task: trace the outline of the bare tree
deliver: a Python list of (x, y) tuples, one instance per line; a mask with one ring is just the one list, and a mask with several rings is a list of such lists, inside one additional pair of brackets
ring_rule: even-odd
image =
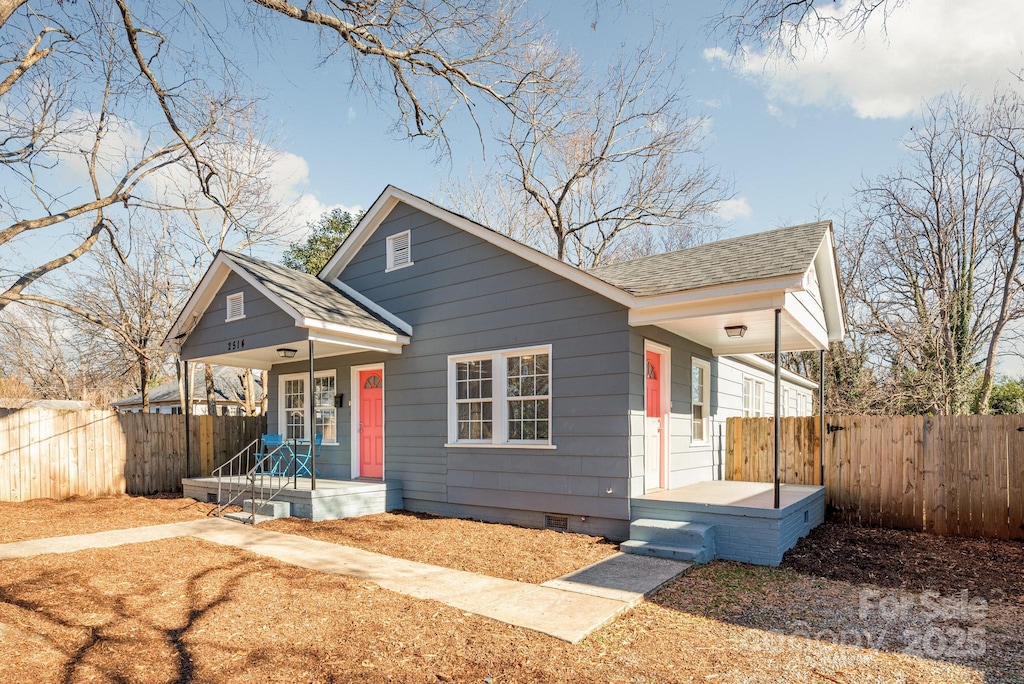
[(121, 397), (133, 384), (117, 360), (118, 356), (104, 338), (96, 336), (92, 330), (85, 330), (62, 312), (45, 306), (22, 304), (5, 310), (0, 316), (0, 336), (5, 341), (0, 347), (0, 375), (6, 380), (5, 384), (30, 390), (32, 395), (41, 398), (86, 400), (100, 407), (107, 407), (111, 401)]
[(809, 47), (826, 44), (828, 39), (863, 32), (872, 17), (881, 16), (883, 31), (886, 17), (903, 4), (905, 0), (851, 0), (842, 4), (817, 2), (813, 0), (726, 0), (721, 12), (711, 17), (708, 27), (712, 34), (724, 36), (729, 42), (733, 55), (741, 56), (750, 49), (761, 49), (775, 57), (792, 58)]
[(329, 57), (339, 53), (348, 56), (354, 85), (394, 117), (396, 129), (411, 137), (425, 139), (447, 151), (446, 118), (455, 107), (462, 106), (473, 119), (482, 100), (506, 110), (513, 111), (516, 98), (546, 84), (553, 63), (540, 65), (526, 56), (544, 41), (537, 23), (522, 7), (522, 0), (367, 0), (359, 3), (346, 0), (315, 0), (297, 5), (281, 0), (250, 0), (278, 15), (314, 26), (327, 47)]
[(980, 410), (985, 411), (999, 345), (1009, 324), (1024, 317), (1024, 303), (1021, 296), (1021, 212), (1024, 201), (1023, 165), (1017, 156), (1024, 124), (1017, 96), (1007, 95), (984, 109), (964, 97), (944, 97), (928, 106), (924, 123), (904, 142), (910, 156), (898, 171), (871, 181), (861, 192), (866, 232), (864, 281), (857, 304), (865, 308), (864, 326), (880, 340), (879, 357), (891, 367), (894, 395), (902, 402), (899, 411), (950, 414), (971, 411), (981, 390)]
[(127, 251), (101, 250), (86, 256), (88, 271), (76, 274), (65, 284), (53, 287), (54, 296), (28, 295), (23, 301), (43, 304), (73, 317), (69, 325), (79, 324), (83, 333), (105, 338), (117, 354), (116, 366), (135, 368), (136, 387), (142, 395), (144, 413), (149, 411), (149, 385), (168, 376), (170, 357), (161, 346), (164, 334), (187, 293), (188, 281), (182, 276), (170, 254), (171, 237), (165, 234), (148, 235), (144, 226), (132, 226), (132, 241)]
[[(618, 60), (601, 81), (585, 78), (580, 64), (573, 57), (565, 61), (552, 87), (520, 97), (507, 127), (497, 138), (503, 150), (497, 169), (485, 179), (478, 190), (450, 198), (466, 213), (479, 216), (495, 191), (509, 209), (523, 209), (510, 214), (517, 225), (496, 227), (524, 235), (533, 244), (560, 259), (585, 268), (665, 247), (684, 246), (698, 239), (715, 221), (714, 211), (725, 196), (723, 181), (701, 159), (705, 121), (686, 112), (672, 62), (656, 53), (652, 43)], [(541, 51), (537, 58), (546, 63), (551, 57)]]

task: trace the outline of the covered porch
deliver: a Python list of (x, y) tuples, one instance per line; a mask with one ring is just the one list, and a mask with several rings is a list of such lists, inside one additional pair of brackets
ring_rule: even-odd
[[(357, 293), (306, 274), (242, 254), (220, 252), (170, 330), (165, 343), (183, 361), (187, 377), (189, 364), (200, 363), (262, 370), (276, 382), (265, 382), (269, 402), (268, 432), (278, 437), (276, 444), (300, 445), (306, 451), (305, 478), (298, 478), (298, 486), (274, 498), (291, 497), (295, 515), (337, 517), (329, 512), (344, 508), (325, 500), (367, 491), (363, 483), (342, 486), (348, 476), (381, 482), (384, 478), (381, 439), (373, 439), (382, 429), (382, 373), (378, 373), (366, 394), (372, 411), (358, 412), (361, 389), (336, 376), (321, 369), (332, 366), (332, 358), (362, 354), (378, 359), (400, 354), (411, 338), (412, 327)], [(208, 484), (197, 480), (183, 485), (195, 489), (202, 500), (208, 498)], [(221, 474), (230, 474), (227, 481), (246, 472), (241, 460)], [(335, 461), (344, 456), (344, 469), (322, 458), (333, 456)], [(365, 456), (368, 460), (362, 471), (351, 463)], [(342, 416), (351, 416), (352, 425), (338, 425)], [(260, 453), (266, 453), (269, 439), (261, 441)], [(253, 453), (243, 459), (251, 466)]]

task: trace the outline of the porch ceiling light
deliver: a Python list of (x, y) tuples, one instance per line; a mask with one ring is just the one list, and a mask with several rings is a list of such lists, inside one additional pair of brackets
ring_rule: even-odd
[(276, 350), (280, 357), (284, 359), (290, 359), (296, 357), (297, 350), (289, 348), (279, 348)]
[(729, 338), (742, 338), (745, 334), (747, 330), (747, 325), (735, 325), (733, 326), (725, 326), (725, 332)]

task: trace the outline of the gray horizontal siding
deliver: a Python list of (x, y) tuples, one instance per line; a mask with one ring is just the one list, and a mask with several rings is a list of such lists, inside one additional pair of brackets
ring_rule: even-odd
[[(498, 508), (627, 519), (629, 343), (626, 309), (448, 224), (401, 205), (379, 227), (340, 276), (344, 282), (414, 326), (412, 340), (399, 356), (385, 357), (385, 467), (388, 478), (400, 478), (406, 500)], [(507, 448), (446, 448), (448, 355), (545, 344), (552, 344), (552, 428), (554, 451)], [(385, 238), (410, 229), (413, 266), (385, 274)]]
[[(229, 353), (227, 342), (245, 339), (245, 350), (306, 340), (307, 330), (296, 327), (292, 318), (236, 273), (230, 273), (196, 326), (186, 339), (182, 347), (181, 356), (186, 360), (219, 354)], [(226, 296), (237, 292), (243, 292), (245, 318), (226, 323)]]

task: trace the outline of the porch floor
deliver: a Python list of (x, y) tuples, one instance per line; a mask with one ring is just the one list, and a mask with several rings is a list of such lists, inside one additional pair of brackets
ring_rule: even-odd
[(725, 480), (702, 482), (670, 490), (664, 490), (633, 498), (631, 502), (631, 521), (639, 524), (631, 525), (631, 538), (640, 535), (646, 521), (667, 521), (705, 524), (712, 527), (703, 543), (713, 558), (776, 566), (780, 563), (785, 552), (794, 546), (798, 540), (824, 521), (825, 507), (825, 487), (809, 485), (780, 485), (780, 508), (774, 509), (773, 484)]
[[(341, 480), (318, 477), (316, 481), (316, 490), (312, 489), (311, 478), (298, 478), (296, 486), (289, 486), (276, 495), (275, 500), (289, 502), (291, 516), (316, 520), (337, 519), (379, 513), (402, 508), (403, 500), (401, 483), (376, 480)], [(202, 501), (217, 502), (218, 492), (218, 479), (214, 476), (182, 479), (183, 495)], [(221, 484), (220, 496), (224, 503), (247, 488), (246, 476), (224, 477)], [(243, 495), (237, 502), (240, 506), (242, 500), (249, 497)]]
[[(676, 503), (707, 507), (725, 507), (735, 509), (747, 509), (774, 510), (774, 488), (772, 483), (766, 483), (724, 480), (701, 482), (673, 489), (656, 491), (640, 497), (636, 497), (633, 501)], [(796, 505), (822, 491), (822, 487), (806, 485), (781, 484), (780, 489), (780, 510)]]

